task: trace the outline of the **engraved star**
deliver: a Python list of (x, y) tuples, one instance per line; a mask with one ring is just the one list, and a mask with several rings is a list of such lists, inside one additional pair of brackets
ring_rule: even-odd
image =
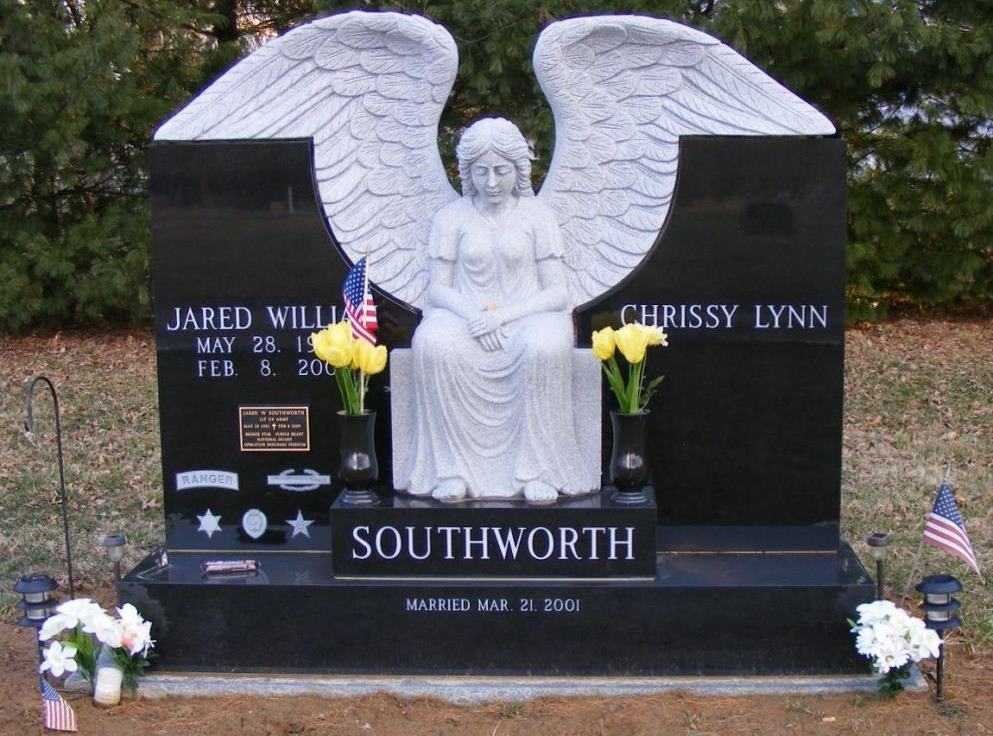
[(297, 518), (290, 520), (286, 520), (286, 523), (289, 524), (293, 531), (292, 530), (291, 538), (293, 538), (299, 534), (302, 534), (309, 538), (310, 536), (308, 528), (315, 520), (305, 520), (302, 515), (302, 510), (298, 510)]
[(213, 533), (222, 531), (219, 522), (222, 517), (213, 515), (209, 507), (204, 515), (197, 515), (200, 525), (197, 531), (206, 533), (208, 538), (212, 538)]

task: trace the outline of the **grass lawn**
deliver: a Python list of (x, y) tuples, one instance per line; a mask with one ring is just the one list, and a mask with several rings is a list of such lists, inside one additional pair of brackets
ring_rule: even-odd
[[(42, 385), (35, 393), (36, 445), (29, 444), (23, 433), (25, 380), (42, 373), (50, 377), (59, 389), (77, 581), (82, 592), (106, 588), (111, 571), (99, 545), (102, 534), (123, 533), (129, 538), (124, 567), (129, 568), (163, 539), (154, 342), (149, 331), (78, 333), (39, 337), (0, 337), (0, 617), (14, 619), (12, 584), (26, 570), (63, 570), (52, 404)], [(843, 532), (866, 563), (870, 562), (864, 540), (870, 531), (888, 531), (891, 535), (890, 596), (901, 595), (917, 554), (924, 520), (947, 462), (953, 465), (951, 480), (980, 562), (993, 576), (993, 328), (993, 320), (957, 322), (905, 321), (850, 330), (847, 336), (845, 424), (842, 493)], [(921, 551), (917, 573), (949, 572), (963, 580), (964, 645), (971, 650), (993, 650), (993, 590), (948, 553), (929, 547)]]

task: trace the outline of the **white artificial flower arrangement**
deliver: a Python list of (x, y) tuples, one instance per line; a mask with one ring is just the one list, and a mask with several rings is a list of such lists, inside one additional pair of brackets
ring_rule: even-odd
[(882, 676), (879, 683), (880, 693), (895, 694), (903, 689), (902, 681), (910, 677), (910, 665), (926, 658), (939, 656), (942, 642), (936, 631), (927, 628), (923, 621), (910, 615), (890, 601), (881, 600), (859, 605), (857, 609), (858, 621), (849, 621), (852, 633), (856, 635), (856, 648), (859, 653), (871, 659), (873, 669)]
[(44, 622), (39, 632), (39, 640), (47, 641), (62, 634), (66, 642), (53, 641), (45, 650), (40, 670), (49, 672), (56, 677), (75, 672), (92, 683), (100, 644), (108, 649), (115, 662), (122, 668), (124, 685), (133, 692), (137, 687), (137, 680), (149, 665), (150, 652), (154, 645), (151, 635), (151, 622), (145, 620), (131, 603), (115, 609), (118, 617), (111, 616), (99, 605), (88, 598), (68, 600), (58, 606), (55, 613)]

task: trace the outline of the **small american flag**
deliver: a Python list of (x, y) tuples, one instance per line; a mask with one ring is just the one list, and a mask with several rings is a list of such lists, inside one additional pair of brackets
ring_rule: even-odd
[(76, 716), (73, 710), (52, 686), (41, 675), (40, 682), (43, 706), (42, 710), (43, 724), (45, 729), (57, 731), (76, 732), (77, 728)]
[(980, 569), (951, 489), (947, 482), (943, 481), (940, 486), (931, 512), (927, 516), (923, 534), (925, 541), (963, 559), (978, 574)]
[(353, 337), (357, 339), (362, 339), (371, 344), (376, 344), (376, 334), (378, 326), (376, 307), (368, 287), (368, 281), (366, 277), (366, 258), (362, 257), (352, 268), (345, 279), (342, 293), (346, 312), (351, 326)]

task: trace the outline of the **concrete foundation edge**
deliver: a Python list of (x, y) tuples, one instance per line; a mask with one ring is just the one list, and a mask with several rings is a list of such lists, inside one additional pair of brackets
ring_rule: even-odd
[[(138, 693), (143, 698), (251, 695), (266, 697), (312, 695), (331, 697), (352, 697), (383, 693), (409, 698), (432, 697), (458, 704), (472, 704), (497, 701), (525, 701), (546, 697), (615, 697), (640, 696), (679, 691), (718, 696), (843, 693), (848, 692), (875, 692), (877, 678), (871, 675), (849, 676), (703, 677), (520, 677), (354, 676), (300, 676), (222, 675), (194, 673), (190, 674), (155, 674), (142, 679)], [(907, 691), (926, 691), (928, 686), (916, 667), (907, 686)]]

